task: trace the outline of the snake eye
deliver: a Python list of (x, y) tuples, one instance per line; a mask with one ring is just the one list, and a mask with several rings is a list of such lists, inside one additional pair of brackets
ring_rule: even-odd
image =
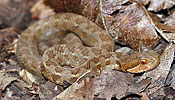
[(141, 59), (141, 62), (139, 63), (143, 64), (143, 65), (148, 63), (148, 61), (144, 59)]

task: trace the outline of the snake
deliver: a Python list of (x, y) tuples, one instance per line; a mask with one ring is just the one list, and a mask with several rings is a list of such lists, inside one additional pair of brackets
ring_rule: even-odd
[[(76, 80), (87, 72), (91, 72), (95, 75), (99, 75), (102, 70), (116, 70), (124, 72), (134, 73), (138, 73), (150, 70), (156, 67), (159, 63), (160, 56), (156, 52), (152, 50), (140, 52), (135, 52), (131, 54), (125, 54), (121, 52), (114, 52), (114, 48), (115, 44), (113, 38), (103, 29), (88, 19), (80, 15), (72, 13), (57, 13), (57, 14), (50, 16), (35, 23), (31, 25), (25, 30), (22, 33), (17, 43), (17, 47), (16, 52), (18, 63), (20, 67), (25, 69), (31, 73), (39, 79), (43, 79), (46, 78), (51, 81), (58, 84), (62, 85), (66, 81), (72, 83), (76, 81)], [(59, 44), (55, 42), (55, 45), (47, 46), (42, 41), (55, 41), (54, 38), (57, 38), (69, 33), (70, 32), (79, 38), (82, 43), (73, 42), (66, 44)], [(41, 53), (43, 47), (45, 50)]]

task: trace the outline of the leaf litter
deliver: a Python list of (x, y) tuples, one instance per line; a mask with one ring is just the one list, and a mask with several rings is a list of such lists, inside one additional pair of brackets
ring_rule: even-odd
[[(30, 7), (24, 6), (18, 8), (21, 14), (16, 14), (14, 19), (10, 16), (6, 16), (14, 13), (15, 12), (6, 10), (4, 6), (7, 5), (12, 8), (18, 6), (13, 6), (9, 3), (15, 2), (15, 0), (4, 0), (4, 5), (0, 7), (0, 11), (5, 11), (5, 17), (0, 12), (0, 27), (4, 33), (4, 27), (11, 31), (14, 27), (20, 31), (12, 32), (5, 32), (5, 34), (0, 34), (0, 40), (5, 42), (0, 42), (1, 50), (10, 50), (4, 54), (5, 53), (0, 52), (0, 74), (2, 78), (0, 86), (1, 86), (1, 97), (5, 100), (14, 100), (29, 99), (27, 100), (37, 99), (48, 100), (53, 98), (53, 100), (64, 100), (68, 99), (77, 100), (102, 100), (106, 99), (109, 100), (117, 98), (118, 99), (129, 99), (134, 100), (134, 98), (145, 100), (153, 99), (174, 98), (175, 84), (175, 69), (173, 68), (174, 64), (173, 60), (174, 56), (174, 46), (171, 42), (173, 41), (174, 37), (174, 33), (173, 28), (168, 28), (167, 24), (172, 26), (175, 25), (173, 21), (174, 17), (174, 13), (172, 8), (174, 5), (174, 1), (168, 0), (163, 0), (160, 2), (157, 0), (133, 0), (141, 3), (147, 6), (146, 11), (142, 10), (142, 5), (132, 3), (132, 0), (72, 0), (74, 1), (68, 0), (63, 1), (57, 0), (44, 0), (45, 3), (39, 3), (36, 7), (46, 4), (52, 7), (50, 10), (46, 7), (41, 8), (41, 10), (37, 10), (37, 8), (33, 8), (32, 15), (35, 15), (33, 20), (31, 22), (31, 15), (28, 11), (37, 1), (36, 0), (28, 0), (31, 2), (24, 2), (21, 0), (16, 1), (15, 5), (27, 5)], [(161, 56), (161, 61), (158, 67), (153, 70), (137, 75), (130, 74), (117, 71), (103, 71), (98, 77), (92, 78), (86, 78), (80, 82), (76, 82), (69, 86), (60, 86), (55, 84), (48, 81), (44, 84), (37, 85), (31, 82), (30, 85), (26, 84), (22, 78), (17, 74), (21, 69), (18, 67), (16, 58), (15, 57), (15, 44), (10, 47), (6, 45), (12, 45), (18, 37), (20, 32), (31, 23), (32, 23), (37, 19), (35, 18), (41, 19), (48, 16), (53, 13), (52, 11), (60, 12), (67, 11), (76, 13), (81, 14), (87, 17), (108, 31), (114, 29), (119, 30), (119, 26), (115, 25), (122, 23), (116, 20), (121, 17), (117, 15), (124, 13), (128, 14), (127, 6), (133, 8), (130, 11), (138, 12), (138, 15), (142, 11), (145, 16), (144, 20), (150, 16), (147, 10), (154, 11), (153, 17), (156, 12), (161, 13), (160, 10), (171, 10), (170, 15), (165, 18), (159, 18), (162, 20), (156, 20), (152, 17), (146, 21), (151, 22), (149, 25), (154, 28), (157, 27), (156, 31), (154, 30), (158, 37), (164, 38), (159, 41), (156, 46), (156, 51), (160, 52)], [(162, 24), (165, 25), (165, 29), (162, 29)], [(157, 32), (158, 28), (162, 33)], [(40, 0), (37, 2), (42, 2), (44, 1)], [(19, 18), (15, 23), (15, 19)], [(10, 36), (10, 39), (5, 37)], [(116, 44), (122, 47), (123, 45)], [(127, 17), (129, 20), (129, 14)], [(163, 20), (166, 23), (162, 23)], [(112, 35), (116, 36), (116, 33)], [(124, 27), (128, 26), (126, 24)]]

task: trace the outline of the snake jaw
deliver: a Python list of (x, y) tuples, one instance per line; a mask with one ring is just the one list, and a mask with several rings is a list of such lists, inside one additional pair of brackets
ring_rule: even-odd
[(139, 65), (133, 68), (127, 70), (127, 72), (134, 73), (139, 73), (152, 69), (152, 66), (148, 65), (144, 65), (140, 64)]
[(148, 71), (155, 68), (156, 66), (157, 68), (157, 64), (158, 65), (160, 61), (160, 57), (158, 56), (153, 59), (141, 59), (139, 64), (136, 66), (132, 68), (128, 69), (127, 68), (127, 72), (134, 73), (139, 73), (143, 72)]

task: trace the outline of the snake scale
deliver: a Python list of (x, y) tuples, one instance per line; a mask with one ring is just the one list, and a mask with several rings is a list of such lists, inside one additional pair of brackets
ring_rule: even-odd
[[(43, 75), (48, 79), (55, 83), (63, 85), (63, 81), (71, 82), (70, 83), (74, 82), (82, 75), (88, 71), (95, 73), (96, 76), (103, 70), (118, 70), (126, 72), (137, 73), (149, 70), (155, 67), (159, 64), (159, 55), (155, 52), (151, 50), (143, 52), (136, 52), (130, 55), (119, 52), (114, 52), (114, 42), (111, 36), (104, 30), (83, 16), (71, 13), (60, 13), (51, 16), (43, 20), (41, 20), (28, 27), (21, 35), (17, 44), (17, 49), (16, 53), (18, 60), (19, 64), (22, 68), (26, 69), (31, 73), (40, 78), (43, 78)], [(66, 32), (73, 32), (77, 36), (78, 36), (83, 43), (83, 45), (79, 45), (78, 43), (62, 44), (58, 44), (53, 46), (47, 50), (41, 55), (40, 50), (39, 42), (47, 38), (52, 35), (56, 37), (56, 34), (66, 34)]]

